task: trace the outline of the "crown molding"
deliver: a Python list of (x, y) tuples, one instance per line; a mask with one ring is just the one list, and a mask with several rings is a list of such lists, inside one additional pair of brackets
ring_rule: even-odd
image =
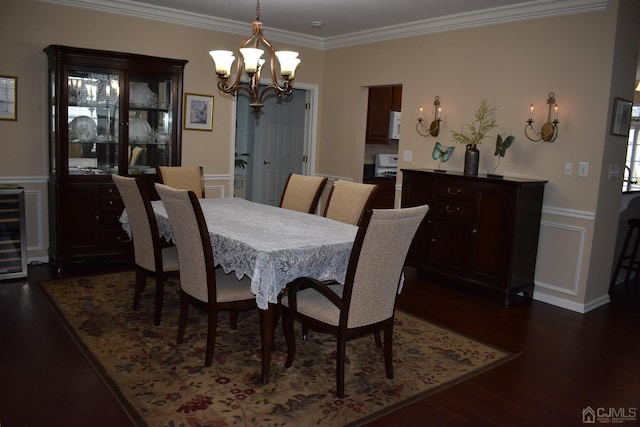
[(535, 19), (556, 16), (583, 13), (604, 10), (609, 4), (611, 0), (548, 0), (544, 1), (535, 1), (481, 11), (465, 13), (380, 28), (373, 30), (325, 38), (325, 50), (376, 42), (469, 28)]
[[(322, 38), (266, 27), (265, 30), (270, 40), (321, 50), (325, 50), (441, 32), (555, 16), (598, 11), (603, 10), (610, 4), (610, 0), (538, 0), (476, 12), (465, 13), (385, 27), (333, 37)], [(103, 12), (118, 14), (240, 35), (246, 35), (250, 29), (250, 23), (236, 21), (164, 7), (139, 3), (129, 0), (38, 0), (42, 2), (82, 8)]]

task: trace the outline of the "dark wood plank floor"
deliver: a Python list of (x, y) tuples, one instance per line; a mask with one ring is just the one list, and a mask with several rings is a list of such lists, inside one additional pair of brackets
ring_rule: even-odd
[[(583, 315), (538, 302), (516, 299), (511, 308), (505, 309), (500, 296), (433, 283), (412, 269), (408, 269), (404, 290), (399, 301), (399, 308), (469, 336), (520, 355), (516, 358), (494, 369), (372, 422), (370, 426), (461, 425), (538, 426), (545, 425), (582, 426), (582, 410), (587, 407), (632, 411), (640, 406), (640, 292), (617, 290), (614, 303)], [(34, 283), (56, 277), (53, 268), (47, 265), (30, 267), (29, 280), (0, 281), (0, 426), (5, 427), (40, 426), (128, 426), (132, 423), (60, 322)], [(82, 264), (65, 271), (66, 275), (82, 275), (122, 269), (125, 265), (99, 265)], [(636, 425), (640, 422), (627, 421), (622, 425)]]

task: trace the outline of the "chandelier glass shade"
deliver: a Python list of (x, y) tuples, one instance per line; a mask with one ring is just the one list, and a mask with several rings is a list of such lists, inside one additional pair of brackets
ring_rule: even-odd
[[(209, 52), (214, 62), (216, 73), (218, 77), (218, 89), (225, 93), (233, 95), (240, 91), (246, 92), (250, 99), (250, 104), (257, 116), (263, 107), (266, 94), (273, 93), (278, 97), (289, 95), (293, 92), (293, 82), (295, 75), (295, 71), (300, 62), (297, 52), (289, 51), (275, 51), (270, 41), (263, 36), (263, 24), (260, 20), (259, 4), (258, 0), (256, 10), (256, 20), (252, 23), (253, 33), (240, 44), (234, 79), (230, 81), (232, 70), (236, 57), (232, 51), (226, 50), (213, 50)], [(268, 59), (271, 80), (268, 85), (260, 87), (260, 75), (264, 65)], [(279, 64), (280, 75), (282, 79), (282, 84), (278, 80), (276, 70), (276, 57)], [(248, 81), (242, 82), (243, 70), (246, 74)], [(267, 59), (262, 58), (266, 51)]]

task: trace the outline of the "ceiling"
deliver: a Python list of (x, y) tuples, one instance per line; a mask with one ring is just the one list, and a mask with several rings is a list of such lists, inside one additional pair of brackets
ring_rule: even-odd
[[(587, 12), (604, 9), (610, 0), (373, 0), (262, 0), (260, 4), (260, 19), (264, 24), (266, 37), (273, 40), (285, 41), (312, 48), (328, 49), (376, 41), (477, 26), (559, 15)], [(250, 31), (250, 24), (256, 17), (256, 0), (40, 0), (48, 2), (165, 21), (245, 35)], [(313, 22), (322, 22), (320, 27), (313, 26)]]

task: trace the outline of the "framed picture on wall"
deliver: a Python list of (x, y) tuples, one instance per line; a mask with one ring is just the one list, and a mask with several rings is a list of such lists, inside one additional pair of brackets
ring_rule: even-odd
[(621, 98), (614, 98), (614, 102), (611, 126), (611, 134), (628, 137), (629, 131), (630, 131), (632, 107), (633, 106), (632, 102)]
[(17, 120), (17, 77), (0, 75), (0, 120)]
[(214, 97), (210, 95), (203, 95), (199, 94), (185, 93), (184, 98), (184, 129), (210, 131), (212, 130), (213, 108), (213, 103)]

